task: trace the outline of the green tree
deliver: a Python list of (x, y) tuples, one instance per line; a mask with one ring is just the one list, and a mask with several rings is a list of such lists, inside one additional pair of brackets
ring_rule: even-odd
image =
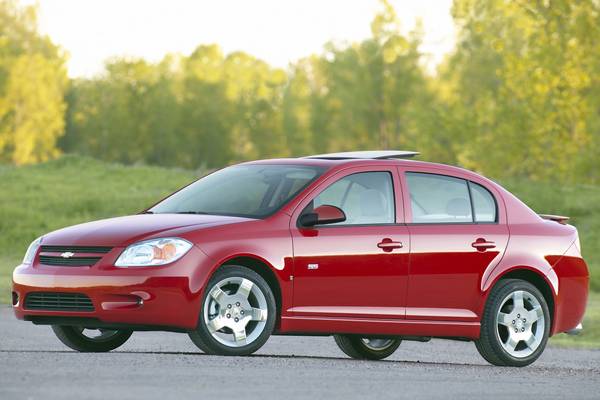
[(64, 66), (64, 55), (49, 39), (37, 33), (36, 13), (33, 7), (20, 8), (13, 0), (0, 0), (0, 160), (21, 164), (43, 161), (58, 155), (57, 140), (64, 132), (64, 119), (65, 107), (64, 94), (67, 84), (66, 72)]
[(526, 1), (507, 2), (498, 0), (475, 1), (469, 0), (455, 0), (453, 14), (459, 30), (457, 50), (451, 58), (441, 76), (451, 93), (448, 104), (456, 117), (452, 129), (463, 129), (464, 142), (458, 153), (458, 159), (464, 165), (495, 176), (521, 176), (537, 179), (587, 180), (594, 181), (598, 179), (598, 96), (598, 66), (600, 31), (599, 2), (591, 0), (576, 1), (558, 0), (542, 2)]

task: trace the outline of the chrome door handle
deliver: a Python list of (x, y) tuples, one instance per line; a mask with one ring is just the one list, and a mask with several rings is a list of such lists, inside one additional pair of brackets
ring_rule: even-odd
[(391, 241), (393, 240), (386, 238), (377, 244), (377, 248), (378, 247), (384, 251), (389, 252), (393, 251), (391, 250), (402, 248), (403, 246), (402, 242)]
[(471, 246), (481, 252), (485, 251), (488, 249), (494, 248), (496, 247), (495, 243), (491, 241), (487, 241), (486, 239), (482, 238), (477, 238), (476, 241), (471, 244)]

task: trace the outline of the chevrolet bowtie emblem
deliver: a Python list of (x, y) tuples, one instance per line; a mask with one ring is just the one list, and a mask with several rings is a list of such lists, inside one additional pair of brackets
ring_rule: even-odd
[(76, 254), (72, 252), (64, 252), (59, 255), (63, 258), (70, 258)]

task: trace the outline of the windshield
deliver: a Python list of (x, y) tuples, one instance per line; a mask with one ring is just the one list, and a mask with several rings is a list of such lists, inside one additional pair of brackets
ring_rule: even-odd
[(262, 218), (271, 214), (280, 208), (322, 173), (323, 169), (318, 167), (285, 165), (237, 165), (220, 170), (203, 178), (174, 194), (148, 210), (153, 213), (181, 213), (238, 216), (254, 218)]

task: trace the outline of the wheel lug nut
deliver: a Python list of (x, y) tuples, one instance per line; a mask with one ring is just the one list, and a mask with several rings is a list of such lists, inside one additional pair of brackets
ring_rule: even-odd
[(515, 328), (515, 333), (519, 332), (517, 331), (519, 330)]
[(240, 321), (238, 320), (240, 319), (236, 317), (234, 320), (236, 322)]
[(226, 316), (228, 317), (226, 318), (231, 318), (231, 314), (228, 313)]
[(514, 320), (512, 320), (512, 324), (514, 325), (516, 321)]
[(517, 318), (520, 318), (520, 314), (517, 314)]
[(232, 307), (231, 303), (230, 305), (229, 303), (227, 306), (228, 309), (231, 309)]
[(524, 317), (523, 322), (524, 323), (526, 323), (526, 319)]
[(244, 315), (244, 310), (241, 310), (240, 313), (242, 315)]
[(238, 306), (240, 306), (240, 302), (236, 302), (236, 306), (240, 307)]
[(522, 328), (521, 331), (524, 332), (525, 330), (525, 328)]

